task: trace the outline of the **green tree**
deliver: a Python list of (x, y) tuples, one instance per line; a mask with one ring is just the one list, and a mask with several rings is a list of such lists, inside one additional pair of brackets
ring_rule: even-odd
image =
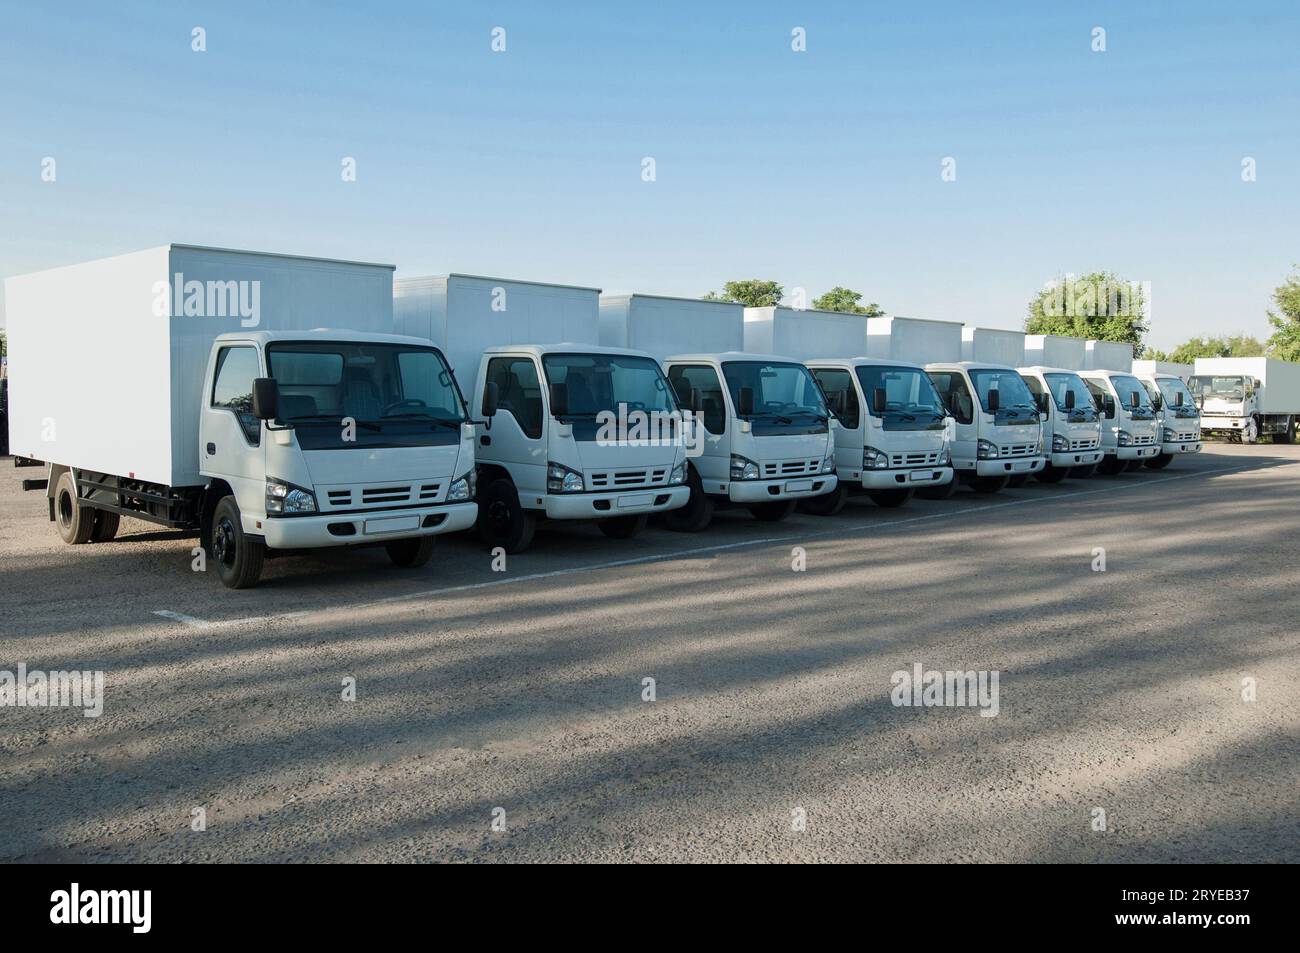
[(1127, 281), (1109, 272), (1094, 272), (1080, 276), (1066, 275), (1049, 284), (1029, 302), (1025, 326), (1026, 333), (1058, 335), (1133, 344), (1135, 357), (1142, 357), (1145, 349), (1142, 340), (1148, 329), (1145, 319), (1145, 294), (1140, 283)]
[(779, 304), (783, 294), (783, 287), (776, 282), (757, 279), (726, 281), (722, 293), (710, 292), (703, 296), (703, 300), (734, 302), (740, 303), (747, 307), (770, 307)]
[(814, 300), (811, 307), (818, 310), (853, 313), (869, 317), (883, 316), (884, 312), (875, 301), (864, 307), (858, 303), (863, 295), (859, 292), (839, 286), (835, 287)]
[(1242, 357), (1261, 356), (1265, 353), (1264, 345), (1257, 339), (1251, 336), (1238, 334), (1232, 336), (1204, 337), (1195, 337), (1176, 348), (1170, 353), (1167, 359), (1172, 362), (1190, 364), (1197, 358), (1222, 357)]
[(1274, 330), (1267, 342), (1269, 355), (1281, 360), (1300, 362), (1300, 265), (1293, 265), (1293, 271), (1282, 284), (1275, 289), (1274, 298), (1277, 311), (1267, 311), (1269, 321)]

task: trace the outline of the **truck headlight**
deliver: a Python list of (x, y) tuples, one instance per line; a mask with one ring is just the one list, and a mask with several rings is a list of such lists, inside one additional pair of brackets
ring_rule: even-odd
[(476, 471), (472, 469), (452, 482), (447, 495), (447, 502), (461, 502), (473, 499), (476, 491)]
[(730, 480), (754, 480), (759, 478), (760, 474), (759, 467), (755, 462), (737, 454), (730, 454)]
[(1069, 443), (1065, 436), (1055, 432), (1052, 437), (1052, 452), (1064, 452), (1069, 450)]
[(863, 469), (887, 469), (889, 466), (889, 460), (888, 455), (873, 447), (865, 446), (863, 453)]
[(675, 465), (670, 474), (668, 482), (671, 485), (680, 485), (686, 482), (687, 474), (686, 463)]
[(317, 511), (316, 499), (313, 492), (290, 483), (273, 478), (267, 478), (265, 485), (265, 508), (267, 514), (288, 514), (313, 513)]
[(946, 441), (940, 453), (939, 460), (940, 466), (951, 466), (952, 462), (952, 452), (951, 447)]
[(821, 469), (821, 474), (827, 474), (835, 472), (835, 464), (834, 455), (825, 457)]
[(1119, 430), (1117, 433), (1117, 446), (1122, 447), (1130, 446), (1132, 442), (1132, 436), (1127, 430)]
[(999, 450), (998, 446), (984, 439), (977, 440), (977, 459), (993, 459), (999, 457)]
[(547, 493), (561, 493), (580, 492), (585, 489), (585, 483), (582, 474), (572, 469), (557, 463), (548, 463), (547, 472)]

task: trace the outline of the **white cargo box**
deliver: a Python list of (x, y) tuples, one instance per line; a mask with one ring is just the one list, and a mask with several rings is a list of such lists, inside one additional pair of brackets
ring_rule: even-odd
[(954, 362), (962, 360), (962, 326), (960, 322), (939, 321), (895, 316), (867, 319), (867, 356), (883, 359), (909, 362), (921, 365), (929, 363)]
[(203, 383), (212, 342), (220, 334), (245, 330), (308, 330), (325, 327), (391, 333), (393, 266), (171, 244), (135, 253), (9, 278), (5, 283), (10, 364), (10, 443), (13, 454), (171, 486), (200, 486), (198, 432)]
[(1086, 369), (1087, 343), (1084, 339), (1064, 336), (1038, 334), (1040, 335), (1026, 335), (1023, 366), (1040, 366), (1053, 367), (1076, 371)]
[(1139, 375), (1150, 376), (1161, 374), (1176, 376), (1186, 381), (1194, 372), (1193, 364), (1188, 364), (1166, 361), (1144, 360), (1133, 360), (1132, 365), (1132, 372)]
[(441, 276), (402, 278), (393, 283), (395, 333), (429, 338), (444, 351), (468, 402), (477, 390), (477, 374), (482, 354), (489, 347), (516, 344), (548, 345), (566, 343), (590, 346), (599, 344), (599, 289), (459, 274)]
[(1271, 415), (1300, 414), (1300, 364), (1261, 357), (1243, 357), (1239, 358), (1197, 358), (1194, 366), (1196, 375), (1249, 376), (1260, 381), (1261, 387), (1259, 398), (1260, 413)]
[(1125, 372), (1131, 372), (1133, 360), (1133, 346), (1130, 344), (1097, 340), (1087, 340), (1086, 344), (1084, 369), (1093, 370), (1107, 370)]
[(744, 350), (754, 353), (781, 355), (803, 361), (818, 358), (845, 358), (865, 355), (866, 342), (866, 317), (851, 313), (778, 307), (744, 308)]
[(693, 353), (717, 353), (744, 350), (744, 307), (738, 303), (640, 294), (602, 295), (599, 301), (599, 345), (611, 347), (629, 348), (646, 352), (660, 360), (674, 354)]
[(1025, 354), (1025, 332), (1009, 330), (972, 327), (967, 326), (962, 329), (963, 360), (1004, 365), (1012, 367), (1022, 366)]

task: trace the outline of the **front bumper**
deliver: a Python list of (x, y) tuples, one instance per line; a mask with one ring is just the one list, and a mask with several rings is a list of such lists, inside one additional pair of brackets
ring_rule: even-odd
[(1161, 451), (1160, 445), (1152, 444), (1151, 445), (1139, 446), (1118, 447), (1116, 451), (1116, 457), (1120, 460), (1150, 459), (1158, 456)]
[(920, 467), (909, 469), (865, 470), (861, 476), (861, 486), (867, 490), (901, 489), (912, 487), (941, 486), (950, 483), (953, 478), (953, 469), (949, 466), (943, 467)]
[(1051, 466), (1055, 468), (1071, 468), (1077, 466), (1085, 466), (1098, 463), (1103, 459), (1104, 453), (1102, 449), (1098, 448), (1093, 450), (1083, 451), (1054, 452), (1050, 456)]
[(836, 488), (839, 479), (833, 474), (819, 474), (789, 479), (732, 481), (728, 485), (728, 497), (732, 502), (749, 504), (811, 497), (831, 492)]
[(977, 461), (975, 471), (977, 476), (985, 477), (1011, 476), (1039, 472), (1044, 468), (1045, 458), (1041, 456), (981, 460)]
[(1223, 432), (1244, 429), (1251, 418), (1215, 417), (1201, 417), (1201, 432)]
[(559, 520), (587, 520), (661, 512), (680, 508), (688, 502), (691, 490), (685, 484), (608, 493), (547, 494), (544, 499), (543, 509), (547, 518)]
[(263, 536), (268, 547), (275, 549), (305, 549), (344, 546), (455, 532), (468, 529), (476, 523), (478, 503), (467, 502), (419, 508), (265, 518), (257, 528), (245, 527), (246, 531)]
[(1176, 455), (1182, 453), (1193, 453), (1198, 452), (1202, 449), (1203, 445), (1202, 441), (1195, 441), (1171, 442), (1165, 442), (1161, 444), (1161, 454)]

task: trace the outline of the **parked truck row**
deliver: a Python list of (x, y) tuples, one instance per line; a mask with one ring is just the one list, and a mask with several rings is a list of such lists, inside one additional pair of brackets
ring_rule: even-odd
[(656, 515), (673, 531), (702, 532), (720, 508), (740, 508), (759, 520), (780, 521), (796, 509), (830, 517), (858, 494), (884, 507), (951, 495), (960, 484), (988, 494), (1033, 478), (1047, 482), (1167, 463), (1201, 448), (1201, 410), (1257, 420), (1258, 432), (1294, 434), (1294, 415), (1279, 432), (1274, 409), (1289, 400), (1287, 370), (1265, 365), (1236, 375), (1210, 367), (1189, 380), (1164, 370), (1134, 373), (1131, 351), (1112, 344), (963, 326), (954, 322), (742, 305), (460, 274), (394, 280), (393, 266), (177, 245), (6, 280), (10, 352), (9, 439), (16, 466), (45, 467), (44, 479), (23, 480), (24, 488), (45, 491), (51, 521), (68, 544), (111, 540), (125, 515), (198, 535), (202, 551), (226, 586), (253, 586), (266, 559), (320, 546), (382, 546), (397, 566), (422, 566), (439, 534), (474, 529), (493, 550), (523, 551), (543, 521), (591, 520), (610, 538), (631, 538)]

